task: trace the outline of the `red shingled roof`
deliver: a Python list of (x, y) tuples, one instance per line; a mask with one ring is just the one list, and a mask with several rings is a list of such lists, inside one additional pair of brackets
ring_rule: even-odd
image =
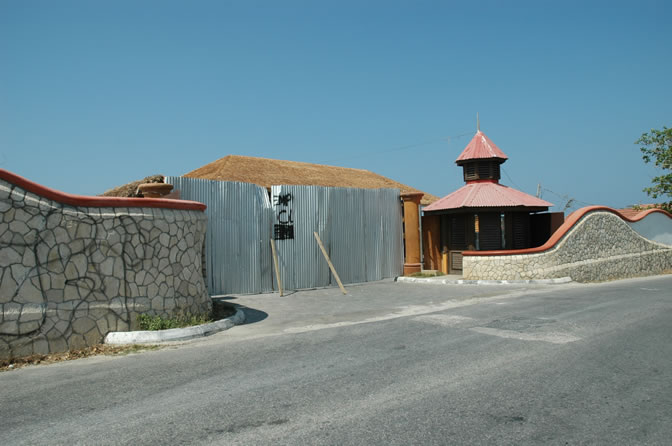
[(553, 204), (520, 191), (499, 184), (493, 181), (476, 181), (467, 184), (454, 192), (435, 202), (430, 205), (423, 208), (424, 211), (434, 211), (464, 208), (493, 207), (523, 207), (546, 208), (553, 206)]
[(479, 130), (456, 160), (456, 163), (460, 164), (460, 162), (475, 159), (479, 159), (498, 158), (506, 161), (508, 158), (484, 133)]

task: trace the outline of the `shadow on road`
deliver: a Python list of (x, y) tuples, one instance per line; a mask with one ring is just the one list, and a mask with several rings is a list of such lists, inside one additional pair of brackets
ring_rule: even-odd
[(214, 310), (216, 313), (220, 309), (225, 312), (227, 307), (231, 313), (236, 311), (233, 309), (242, 309), (245, 314), (245, 320), (244, 325), (251, 324), (262, 321), (268, 317), (268, 313), (239, 304), (230, 301), (237, 299), (232, 296), (220, 296), (212, 298)]
[(241, 305), (235, 305), (244, 311), (245, 315), (245, 321), (243, 325), (251, 324), (262, 321), (268, 317), (268, 313)]

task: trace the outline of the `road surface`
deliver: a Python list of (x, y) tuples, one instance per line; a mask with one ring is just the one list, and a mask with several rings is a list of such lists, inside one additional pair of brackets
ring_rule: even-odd
[(276, 295), (238, 297), (233, 301), (250, 308), (251, 322), (201, 341), (124, 357), (97, 357), (0, 373), (0, 444), (284, 444), (288, 445), (491, 444), (670, 444), (672, 436), (672, 275), (599, 284), (531, 286), (442, 286), (386, 282), (349, 288), (349, 296), (339, 296), (338, 290), (305, 291), (281, 298)]

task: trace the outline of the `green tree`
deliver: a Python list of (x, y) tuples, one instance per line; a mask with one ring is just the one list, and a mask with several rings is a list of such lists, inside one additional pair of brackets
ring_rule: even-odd
[(668, 128), (664, 126), (662, 130), (652, 129), (649, 133), (645, 133), (634, 143), (640, 145), (640, 149), (643, 155), (643, 158), (646, 163), (653, 162), (656, 167), (662, 170), (662, 174), (652, 179), (652, 186), (643, 189), (646, 193), (654, 199), (660, 197), (668, 201), (658, 206), (670, 212), (672, 209), (672, 173), (672, 128)]

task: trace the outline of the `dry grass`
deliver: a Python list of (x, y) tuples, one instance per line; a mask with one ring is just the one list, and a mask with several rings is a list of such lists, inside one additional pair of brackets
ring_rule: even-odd
[[(419, 190), (366, 170), (291, 161), (233, 155), (229, 155), (188, 173), (183, 176), (188, 177), (224, 181), (234, 181), (252, 183), (268, 188), (274, 185), (313, 185), (333, 187), (368, 188), (398, 188), (402, 192), (421, 192)], [(438, 200), (436, 196), (426, 193), (421, 202), (426, 205)]]
[(144, 196), (138, 191), (138, 185), (146, 183), (164, 183), (164, 175), (153, 175), (145, 178), (141, 180), (135, 181), (122, 186), (116, 187), (105, 192), (100, 196), (117, 197), (140, 197)]
[(66, 352), (52, 353), (44, 355), (38, 354), (18, 358), (6, 359), (0, 359), (0, 372), (2, 372), (31, 365), (48, 364), (58, 362), (79, 359), (99, 355), (122, 356), (127, 354), (150, 350), (156, 350), (163, 347), (158, 345), (124, 345), (120, 346), (99, 344), (94, 346)]

